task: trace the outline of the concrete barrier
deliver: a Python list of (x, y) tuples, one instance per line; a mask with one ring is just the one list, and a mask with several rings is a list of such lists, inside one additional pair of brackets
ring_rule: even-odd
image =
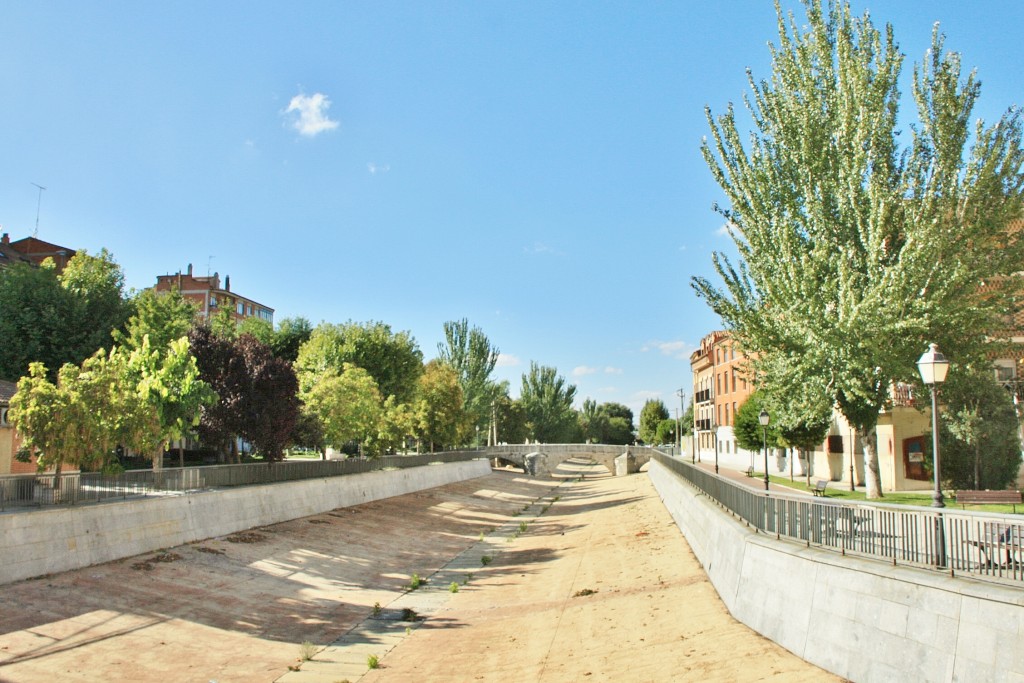
[(322, 513), (326, 511), (392, 497), (487, 475), (492, 471), (487, 460), (469, 461), (237, 488), (130, 500), (121, 502), (0, 514), (1, 584), (110, 561), (252, 528)]
[(811, 663), (853, 681), (999, 681), (1024, 680), (1024, 592), (1019, 588), (950, 577), (943, 573), (888, 565), (852, 556), (842, 556), (754, 532), (654, 460), (647, 474), (729, 610), (737, 619)]

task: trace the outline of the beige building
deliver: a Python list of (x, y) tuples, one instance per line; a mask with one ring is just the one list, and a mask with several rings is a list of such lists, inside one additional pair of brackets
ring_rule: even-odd
[(749, 461), (750, 452), (738, 450), (733, 431), (736, 412), (753, 390), (744, 371), (745, 356), (727, 331), (715, 331), (703, 338), (698, 349), (689, 357), (693, 376), (694, 406), (694, 448), (701, 459), (714, 458), (717, 447), (719, 462), (728, 462), (731, 466)]

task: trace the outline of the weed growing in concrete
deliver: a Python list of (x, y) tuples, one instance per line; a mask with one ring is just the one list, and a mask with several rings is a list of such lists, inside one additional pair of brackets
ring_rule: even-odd
[(411, 627), (407, 626), (405, 629), (405, 635), (407, 635), (407, 636), (411, 634)]
[(375, 654), (370, 654), (367, 658), (367, 665), (369, 669), (376, 669), (380, 666), (379, 662), (379, 658)]
[(377, 617), (378, 616), (380, 615), (382, 610), (381, 606), (379, 602), (375, 602), (374, 606), (373, 607), (373, 616)]
[(310, 661), (316, 653), (318, 647), (309, 641), (304, 641), (300, 646), (300, 657), (302, 661)]
[(401, 619), (403, 621), (417, 621), (421, 619), (414, 609), (410, 608), (404, 608), (402, 612)]
[(481, 558), (481, 565), (486, 566), (490, 564), (492, 560), (492, 557), (488, 555), (483, 555)]
[(473, 579), (473, 575), (472, 573), (468, 573), (465, 578), (463, 582), (464, 585), (469, 583)]
[(478, 539), (479, 541), (483, 541), (484, 539), (484, 533), (485, 532), (481, 531)]
[(528, 527), (528, 523), (524, 521), (519, 523), (519, 532), (522, 533), (526, 531)]
[(417, 573), (413, 573), (409, 585), (409, 589), (414, 590), (418, 589), (423, 582), (420, 578)]
[(449, 587), (449, 591), (452, 593), (458, 593), (459, 591), (459, 584), (456, 582), (451, 582), (451, 583)]

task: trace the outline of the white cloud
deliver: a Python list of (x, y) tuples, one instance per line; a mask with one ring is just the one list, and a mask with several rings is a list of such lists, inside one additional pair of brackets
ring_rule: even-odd
[(604, 374), (612, 374), (619, 375), (623, 374), (623, 368), (617, 368), (610, 366), (604, 368)]
[(662, 395), (662, 393), (658, 391), (642, 390), (634, 393), (633, 396), (634, 400), (639, 401), (645, 401), (655, 399), (659, 399)]
[(387, 173), (390, 169), (390, 164), (377, 164), (373, 162), (368, 162), (367, 167), (371, 174), (383, 173)]
[(330, 106), (330, 99), (322, 93), (316, 93), (311, 96), (300, 94), (293, 97), (284, 113), (288, 114), (297, 113), (292, 125), (302, 136), (313, 137), (323, 132), (339, 127), (339, 122), (328, 117), (327, 112)]
[(496, 363), (496, 367), (516, 367), (521, 365), (521, 361), (518, 357), (511, 354), (499, 353), (499, 355)]
[(537, 254), (550, 253), (557, 253), (554, 249), (548, 245), (541, 242), (535, 242), (532, 247), (525, 247), (524, 250), (527, 253)]
[(597, 368), (586, 366), (578, 366), (572, 370), (572, 375), (575, 377), (582, 377), (582, 376), (594, 374), (598, 371)]
[(653, 341), (644, 345), (641, 350), (645, 352), (656, 350), (664, 355), (684, 360), (688, 359), (690, 354), (695, 347), (692, 347), (683, 341), (675, 340), (677, 341)]
[(733, 231), (736, 230), (737, 226), (731, 222), (727, 222), (718, 228), (715, 232), (716, 235), (724, 237), (728, 237), (732, 236)]

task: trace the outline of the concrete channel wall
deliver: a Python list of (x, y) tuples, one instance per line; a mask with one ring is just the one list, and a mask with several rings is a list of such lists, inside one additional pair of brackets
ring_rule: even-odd
[(468, 461), (254, 486), (153, 497), (109, 503), (0, 514), (0, 584), (96, 564), (324, 512), (338, 508), (374, 501), (487, 475), (492, 471), (487, 460)]
[(648, 469), (651, 480), (730, 612), (740, 621), (811, 663), (853, 681), (1024, 681), (1024, 589), (981, 582), (967, 578), (953, 578), (944, 573), (901, 567), (805, 547), (800, 544), (756, 533), (653, 459)]

